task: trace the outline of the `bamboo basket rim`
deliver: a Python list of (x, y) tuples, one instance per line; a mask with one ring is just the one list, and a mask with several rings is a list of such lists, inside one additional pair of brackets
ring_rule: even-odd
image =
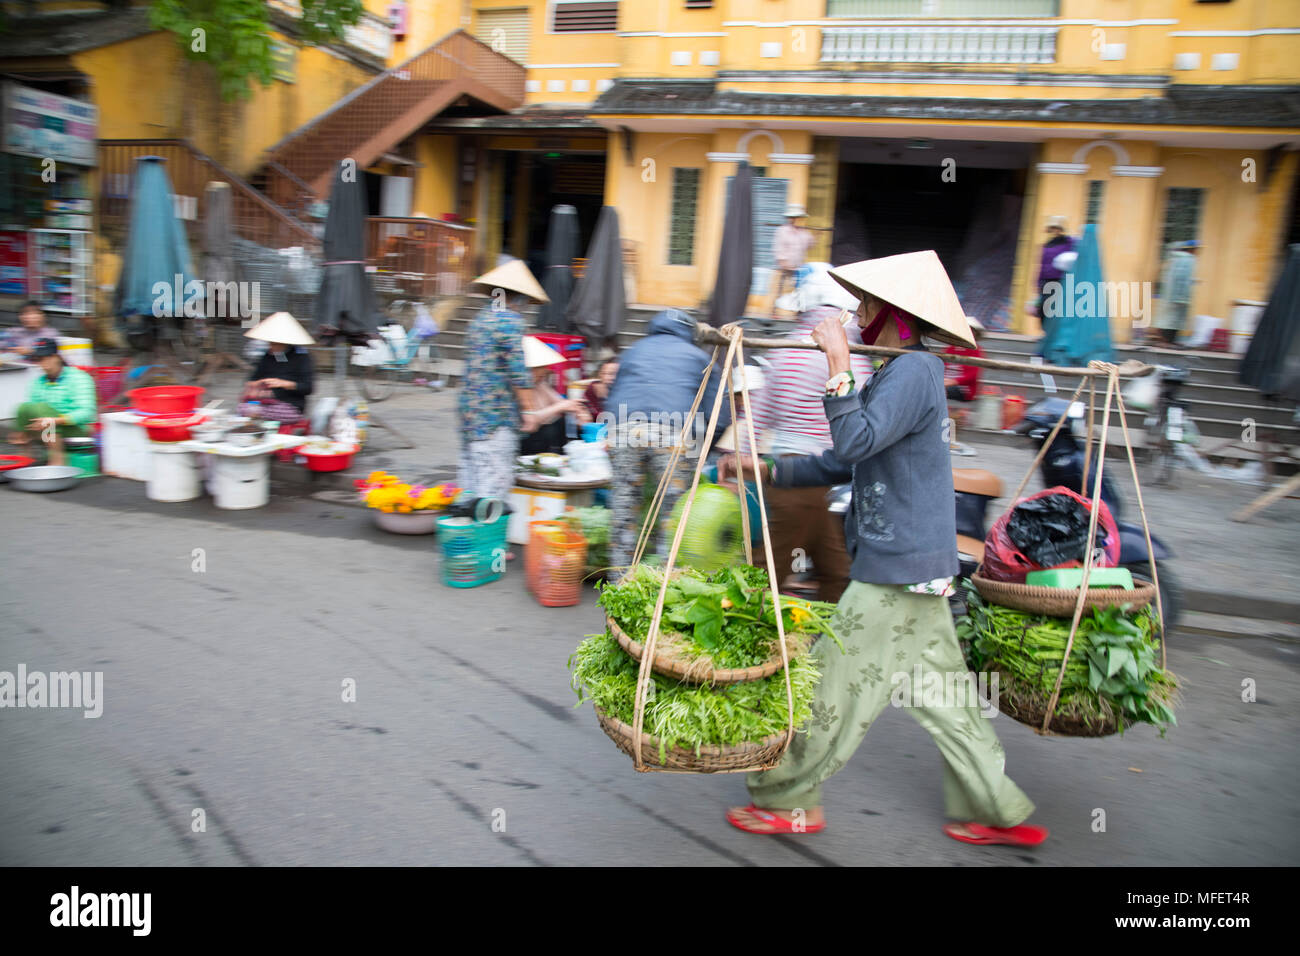
[[(990, 602), (1024, 612), (1056, 617), (1072, 617), (1081, 589), (1043, 587), (1011, 582), (996, 581), (986, 577), (977, 569), (969, 579), (981, 596)], [(1114, 588), (1090, 588), (1084, 600), (1084, 608), (1110, 607), (1127, 604), (1136, 610), (1149, 606), (1156, 597), (1156, 587), (1152, 582), (1136, 582), (1133, 590)]]
[[(773, 654), (765, 663), (745, 668), (731, 668), (695, 670), (688, 661), (674, 655), (671, 646), (665, 648), (657, 644), (651, 666), (656, 674), (698, 684), (734, 684), (764, 679), (782, 671), (784, 666), (779, 645), (774, 648)], [(642, 657), (643, 645), (627, 635), (613, 618), (606, 614), (607, 626), (624, 651), (639, 662)], [(790, 661), (809, 652), (816, 638), (811, 634), (797, 632), (786, 635)], [(660, 628), (660, 637), (681, 636), (676, 632)]]
[[(662, 763), (659, 754), (660, 741), (658, 736), (642, 731), (639, 749), (644, 766), (637, 769), (651, 771), (706, 773), (764, 771), (776, 766), (786, 749), (789, 731), (782, 731), (758, 741), (747, 741), (734, 745), (701, 745), (698, 756), (694, 750), (680, 747), (668, 747)], [(599, 707), (594, 708), (600, 727), (624, 754), (636, 760), (633, 748), (633, 727), (607, 713)]]

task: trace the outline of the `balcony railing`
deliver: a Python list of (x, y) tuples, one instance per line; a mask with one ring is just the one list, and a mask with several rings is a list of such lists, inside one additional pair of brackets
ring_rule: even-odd
[(827, 17), (888, 18), (993, 18), (1026, 17), (1046, 18), (1059, 16), (1060, 0), (827, 0)]
[(1051, 63), (1055, 61), (1057, 28), (1041, 26), (953, 27), (941, 26), (882, 26), (878, 27), (827, 27), (822, 30), (821, 62), (853, 63), (1020, 64)]
[(366, 263), (376, 269), (373, 276), (376, 287), (382, 291), (418, 298), (461, 294), (474, 276), (472, 271), (475, 230), (468, 226), (421, 218), (371, 217), (367, 221)]

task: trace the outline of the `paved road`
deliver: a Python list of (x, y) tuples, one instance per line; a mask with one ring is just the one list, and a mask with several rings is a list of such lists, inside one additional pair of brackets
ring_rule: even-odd
[[(517, 568), (501, 583), (459, 592), (437, 582), (433, 539), (383, 535), (355, 508), (282, 494), (266, 510), (223, 514), (206, 503), (161, 506), (147, 501), (139, 484), (104, 479), (60, 495), (34, 496), (0, 489), (0, 521), (10, 533), (0, 560), (0, 670), (102, 670), (106, 704), (99, 720), (65, 710), (0, 710), (0, 863), (11, 864), (829, 864), (1300, 864), (1300, 747), (1294, 730), (1300, 691), (1297, 645), (1258, 639), (1175, 638), (1169, 660), (1184, 684), (1179, 726), (1162, 739), (1146, 727), (1107, 740), (1044, 739), (1003, 717), (997, 719), (1011, 774), (1035, 800), (1054, 838), (1037, 852), (967, 848), (941, 836), (940, 757), (924, 733), (903, 713), (887, 712), (855, 759), (826, 789), (832, 831), (814, 837), (765, 839), (735, 832), (721, 820), (722, 808), (745, 798), (740, 778), (636, 774), (568, 689), (565, 660), (580, 638), (600, 625), (591, 595), (577, 608), (541, 609), (527, 596)], [(1244, 678), (1258, 681), (1258, 701), (1240, 701)], [(1096, 807), (1108, 814), (1105, 834), (1090, 829)], [(356, 681), (356, 702), (341, 700), (344, 680)], [(195, 809), (205, 811), (206, 832), (191, 832)], [(202, 549), (206, 570), (194, 571), (195, 549)]]

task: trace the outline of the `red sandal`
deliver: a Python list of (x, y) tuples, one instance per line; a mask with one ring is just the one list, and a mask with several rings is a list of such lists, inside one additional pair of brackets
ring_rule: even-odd
[(741, 822), (730, 809), (726, 814), (727, 821), (739, 829), (748, 833), (760, 835), (787, 834), (808, 834), (820, 832), (825, 828), (825, 823), (811, 824), (803, 824), (799, 829), (795, 829), (795, 821), (786, 820), (752, 804), (742, 810), (764, 821), (771, 829), (758, 829)]
[[(955, 840), (974, 845), (1007, 845), (1023, 847), (1038, 846), (1047, 839), (1049, 832), (1046, 828), (1033, 825), (1023, 824), (1007, 828), (990, 827), (974, 823), (950, 823), (943, 826), (944, 833)], [(969, 833), (958, 833), (956, 827), (964, 827)]]

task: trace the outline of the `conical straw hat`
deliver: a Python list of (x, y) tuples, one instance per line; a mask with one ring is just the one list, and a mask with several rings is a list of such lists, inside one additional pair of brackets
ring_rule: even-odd
[(526, 334), (523, 338), (524, 359), (526, 367), (532, 368), (552, 365), (566, 361), (563, 355), (536, 337)]
[(536, 301), (544, 303), (550, 301), (546, 293), (522, 260), (516, 259), (497, 267), (482, 275), (471, 284), (492, 288), (500, 288), (526, 295)]
[(245, 333), (245, 337), (281, 344), (306, 346), (314, 344), (314, 340), (298, 321), (290, 313), (282, 311), (272, 314)]
[(954, 345), (972, 347), (976, 345), (964, 312), (941, 261), (933, 250), (917, 252), (861, 261), (832, 269), (829, 274), (851, 292), (861, 298), (865, 294), (873, 295), (917, 317), (926, 324), (925, 333)]

